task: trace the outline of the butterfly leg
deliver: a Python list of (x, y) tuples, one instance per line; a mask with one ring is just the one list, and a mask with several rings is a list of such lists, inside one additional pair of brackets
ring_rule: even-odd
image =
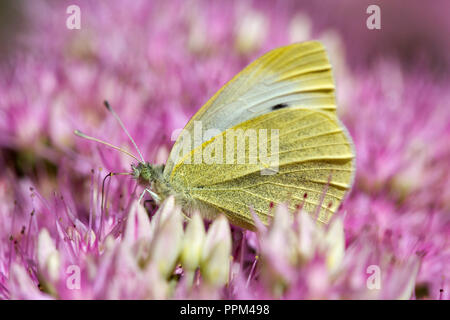
[(161, 203), (160, 202), (160, 198), (157, 194), (150, 190), (151, 189), (146, 188), (141, 194), (139, 198), (138, 202), (142, 202), (141, 201), (146, 192), (148, 192), (153, 199), (154, 199), (157, 204)]
[[(138, 201), (139, 203), (142, 201), (143, 197), (144, 196), (146, 192), (148, 192), (155, 202), (157, 204), (159, 204), (161, 199), (160, 198), (158, 195), (151, 190), (147, 188), (141, 193), (141, 194)], [(190, 217), (186, 215), (182, 210), (181, 212), (184, 218), (188, 221), (192, 220), (191, 219)]]
[(181, 212), (184, 218), (188, 221), (192, 220), (191, 219), (190, 217), (186, 215), (182, 210)]

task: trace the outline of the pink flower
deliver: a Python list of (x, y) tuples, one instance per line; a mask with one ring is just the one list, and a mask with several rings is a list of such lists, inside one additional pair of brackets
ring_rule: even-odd
[[(28, 2), (24, 7), (30, 27), (16, 38), (20, 48), (0, 65), (0, 299), (184, 299), (188, 298), (383, 299), (449, 299), (450, 285), (450, 200), (450, 119), (448, 79), (437, 76), (448, 73), (444, 64), (435, 70), (429, 66), (449, 59), (437, 45), (445, 43), (446, 10), (430, 9), (424, 16), (424, 20), (436, 22), (420, 30), (423, 40), (405, 29), (423, 9), (415, 2), (403, 13), (399, 28), (368, 36), (366, 28), (356, 28), (340, 15), (323, 14), (335, 11), (332, 3), (308, 4), (286, 1), (278, 2), (275, 10), (266, 2), (234, 1), (221, 2), (139, 1), (129, 3), (124, 11), (123, 1), (109, 1), (108, 6), (79, 0), (82, 16), (82, 29), (72, 30), (65, 29), (65, 4), (46, 5), (40, 2)], [(305, 213), (290, 215), (283, 206), (274, 208), (276, 214), (272, 225), (257, 232), (243, 231), (230, 225), (223, 217), (207, 225), (197, 216), (187, 223), (171, 199), (157, 207), (146, 202), (137, 203), (140, 188), (126, 175), (103, 179), (110, 172), (129, 172), (132, 159), (118, 152), (75, 137), (72, 132), (77, 129), (127, 149), (133, 148), (115, 121), (101, 105), (106, 98), (115, 109), (149, 162), (164, 163), (171, 148), (173, 131), (182, 127), (204, 102), (247, 64), (262, 53), (295, 40), (321, 39), (328, 48), (335, 71), (339, 115), (352, 134), (357, 155), (357, 171), (353, 190), (329, 226), (320, 229)], [(431, 48), (421, 59), (411, 60), (399, 45), (398, 33), (414, 40), (408, 50), (424, 43)], [(346, 12), (360, 12), (362, 4), (348, 4)], [(383, 46), (380, 54), (372, 49), (381, 42)], [(382, 10), (396, 12), (393, 3)]]

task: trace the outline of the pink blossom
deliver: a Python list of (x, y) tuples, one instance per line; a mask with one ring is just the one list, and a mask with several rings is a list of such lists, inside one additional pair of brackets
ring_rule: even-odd
[[(83, 15), (81, 30), (67, 30), (64, 3), (28, 2), (23, 10), (30, 25), (14, 40), (18, 48), (0, 63), (0, 299), (9, 299), (355, 299), (450, 299), (450, 119), (447, 57), (436, 43), (447, 43), (448, 10), (430, 10), (423, 18), (434, 23), (422, 29), (417, 43), (433, 49), (409, 59), (397, 38), (422, 9), (415, 1), (407, 9), (398, 32), (384, 26), (378, 42), (348, 19), (323, 13), (336, 12), (334, 3), (306, 4), (291, 1), (268, 2), (236, 1), (134, 1), (129, 3), (78, 1)], [(203, 103), (254, 58), (275, 47), (314, 38), (324, 41), (335, 70), (338, 112), (355, 142), (357, 169), (353, 190), (329, 225), (321, 228), (303, 211), (291, 216), (283, 205), (276, 207), (273, 224), (251, 233), (232, 226), (223, 218), (208, 223), (197, 216), (187, 222), (171, 199), (158, 206), (137, 200), (142, 189), (129, 176), (104, 177), (110, 172), (129, 172), (133, 160), (124, 154), (73, 136), (74, 128), (130, 150), (133, 146), (101, 103), (107, 99), (120, 116), (149, 163), (165, 163), (171, 147), (173, 130), (182, 128)], [(361, 4), (346, 4), (346, 12), (359, 12)], [(396, 11), (395, 2), (385, 10)]]

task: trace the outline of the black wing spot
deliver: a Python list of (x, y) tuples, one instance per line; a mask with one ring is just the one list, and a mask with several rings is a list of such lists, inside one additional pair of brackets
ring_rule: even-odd
[(282, 103), (271, 107), (271, 110), (276, 110), (288, 107), (288, 104), (284, 103)]

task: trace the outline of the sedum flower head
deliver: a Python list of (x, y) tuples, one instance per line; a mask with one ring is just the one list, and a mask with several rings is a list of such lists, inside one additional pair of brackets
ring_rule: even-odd
[[(133, 1), (124, 9), (123, 1), (110, 0), (107, 6), (80, 0), (83, 28), (69, 33), (64, 27), (58, 28), (67, 6), (62, 1), (49, 6), (42, 2), (27, 2), (23, 7), (30, 27), (14, 37), (20, 48), (6, 59), (0, 58), (0, 299), (170, 299), (175, 298), (280, 299), (450, 299), (449, 214), (450, 210), (449, 83), (446, 67), (428, 68), (427, 62), (445, 67), (448, 57), (445, 50), (412, 64), (409, 49), (407, 58), (377, 55), (363, 28), (355, 28), (345, 16), (332, 26), (318, 2), (303, 3), (289, 0), (279, 2), (276, 10), (259, 2), (201, 1), (195, 3), (179, 1)], [(349, 130), (355, 144), (357, 171), (352, 191), (329, 226), (317, 225), (314, 219), (302, 212), (292, 215), (282, 206), (274, 208), (273, 224), (253, 232), (233, 228), (222, 216), (205, 230), (198, 216), (187, 223), (171, 198), (158, 208), (148, 202), (136, 203), (136, 183), (124, 175), (102, 180), (107, 173), (129, 171), (130, 159), (125, 155), (74, 137), (72, 131), (77, 129), (127, 148), (128, 139), (100, 105), (105, 98), (114, 106), (147, 160), (153, 163), (165, 163), (173, 142), (170, 138), (175, 129), (182, 128), (203, 103), (246, 65), (262, 53), (295, 40), (321, 39), (328, 48), (336, 82), (336, 98), (339, 116)], [(420, 24), (420, 32), (438, 47), (448, 42), (441, 32), (447, 24), (446, 9), (429, 23)], [(391, 52), (404, 52), (397, 40), (396, 28), (391, 28), (382, 43)], [(414, 13), (422, 10), (403, 12), (402, 21), (417, 21)], [(360, 7), (352, 3), (345, 12), (360, 12)], [(327, 9), (333, 11), (337, 5), (330, 2)]]

